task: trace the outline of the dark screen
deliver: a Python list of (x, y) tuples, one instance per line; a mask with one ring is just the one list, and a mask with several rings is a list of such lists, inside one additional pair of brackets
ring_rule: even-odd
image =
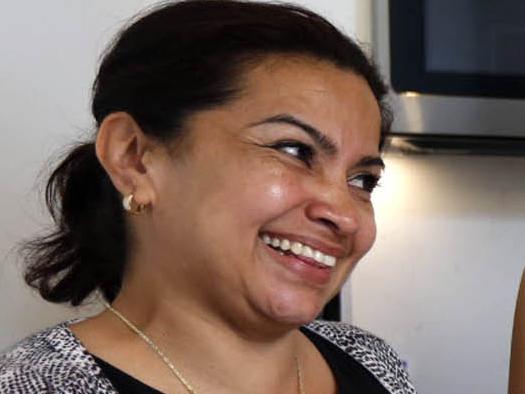
[(424, 0), (424, 20), (425, 64), (428, 72), (439, 72), (465, 74), (518, 75), (525, 75), (525, 0)]

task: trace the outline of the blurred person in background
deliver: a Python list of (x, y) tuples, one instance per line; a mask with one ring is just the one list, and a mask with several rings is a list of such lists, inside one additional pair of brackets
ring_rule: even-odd
[(511, 348), (511, 352), (509, 378), (509, 394), (520, 394), (525, 393), (525, 275), (522, 275), (516, 303)]

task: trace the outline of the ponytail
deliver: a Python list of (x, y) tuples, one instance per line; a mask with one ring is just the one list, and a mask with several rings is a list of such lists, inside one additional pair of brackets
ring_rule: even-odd
[(46, 205), (53, 218), (56, 226), (53, 232), (26, 243), (23, 247), (26, 263), (25, 282), (38, 290), (43, 298), (52, 302), (68, 302), (75, 306), (79, 304), (96, 289), (100, 290), (106, 299), (110, 301), (116, 297), (121, 285), (124, 264), (126, 256), (125, 225), (119, 195), (96, 157), (94, 143), (85, 143), (75, 147), (52, 173), (46, 187)]

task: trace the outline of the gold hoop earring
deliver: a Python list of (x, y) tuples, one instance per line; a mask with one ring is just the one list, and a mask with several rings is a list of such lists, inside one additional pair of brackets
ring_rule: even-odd
[(144, 210), (146, 205), (142, 204), (137, 204), (134, 200), (134, 196), (135, 195), (131, 194), (129, 195), (124, 197), (122, 201), (122, 204), (125, 211), (132, 215), (137, 215), (141, 214)]

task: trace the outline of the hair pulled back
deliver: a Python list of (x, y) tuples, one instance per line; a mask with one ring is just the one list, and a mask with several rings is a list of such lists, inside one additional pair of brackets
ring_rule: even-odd
[[(275, 54), (301, 54), (328, 61), (363, 77), (368, 83), (379, 104), (382, 114), (382, 136), (389, 131), (391, 114), (383, 100), (387, 91), (377, 71), (358, 46), (321, 16), (297, 6), (228, 0), (187, 0), (178, 2), (167, 2), (138, 17), (117, 36), (104, 55), (93, 88), (92, 111), (98, 128), (108, 114), (122, 110), (130, 114), (146, 134), (164, 142), (175, 141), (183, 136), (184, 122), (192, 113), (225, 103), (239, 92), (242, 72), (263, 56)], [(74, 148), (51, 174), (46, 189), (46, 203), (55, 223), (55, 230), (26, 244), (26, 282), (39, 290), (44, 299), (54, 302), (68, 302), (77, 306), (96, 289), (111, 302), (119, 292), (125, 267), (127, 246), (127, 230), (119, 195), (97, 159), (93, 141)]]

